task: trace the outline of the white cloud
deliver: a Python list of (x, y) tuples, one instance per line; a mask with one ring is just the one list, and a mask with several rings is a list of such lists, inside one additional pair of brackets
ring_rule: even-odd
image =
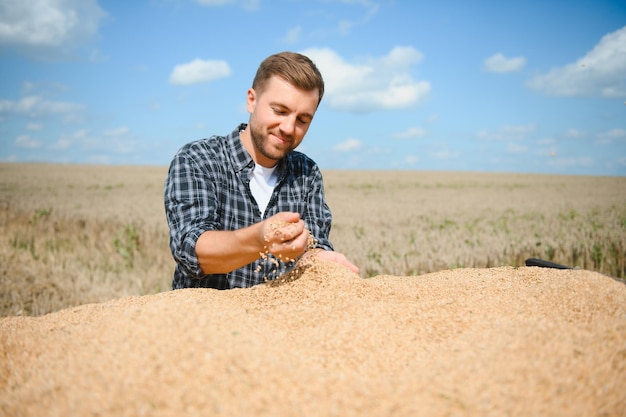
[(413, 165), (419, 162), (420, 160), (421, 159), (417, 156), (412, 155), (408, 155), (404, 158), (404, 162), (409, 165)]
[(596, 143), (603, 144), (611, 144), (615, 142), (626, 142), (626, 129), (620, 128), (615, 128), (598, 134)]
[(526, 153), (528, 149), (528, 147), (523, 145), (521, 145), (514, 143), (509, 143), (506, 149), (507, 153), (517, 154)]
[(555, 158), (559, 153), (559, 148), (556, 144), (555, 140), (551, 138), (548, 138), (537, 141), (537, 147), (535, 147), (535, 155), (542, 157), (548, 157)]
[(95, 140), (90, 139), (90, 132), (86, 129), (81, 129), (70, 134), (66, 133), (61, 134), (56, 142), (50, 145), (50, 149), (60, 151), (58, 150), (63, 150), (71, 148), (69, 147), (83, 149), (85, 148), (84, 144), (89, 143), (95, 143)]
[(488, 71), (497, 73), (501, 73), (516, 72), (521, 70), (524, 66), (526, 62), (526, 57), (521, 56), (510, 58), (505, 57), (502, 53), (497, 53), (488, 58), (484, 62), (484, 68)]
[(107, 15), (99, 6), (96, 0), (2, 0), (0, 4), (0, 44), (13, 46), (17, 46), (54, 48), (75, 45), (83, 42), (97, 33), (100, 20)]
[(336, 144), (333, 148), (333, 150), (340, 152), (347, 152), (355, 150), (361, 148), (362, 144), (359, 140), (355, 139), (348, 139), (343, 142)]
[(194, 0), (199, 4), (203, 6), (212, 7), (231, 5), (240, 5), (244, 9), (249, 11), (253, 11), (258, 9), (260, 5), (260, 0)]
[[(337, 25), (337, 32), (341, 35), (348, 35), (355, 26), (360, 26), (368, 23), (371, 19), (378, 11), (379, 7), (376, 2), (369, 0), (340, 0), (340, 2), (349, 5), (354, 5), (362, 7), (365, 9), (365, 14), (355, 19), (340, 19)], [(355, 16), (351, 13), (351, 17)]]
[(197, 3), (204, 6), (211, 6), (209, 7), (216, 6), (221, 6), (230, 4), (234, 4), (238, 1), (234, 0), (196, 0)]
[(436, 151), (431, 154), (435, 158), (444, 160), (451, 159), (455, 159), (459, 157), (460, 157), (460, 152), (456, 151), (452, 151), (448, 149), (439, 149), (441, 150)]
[(505, 125), (496, 130), (491, 131), (489, 130), (482, 130), (477, 133), (477, 138), (485, 140), (497, 141), (516, 140), (522, 140), (530, 133), (534, 132), (536, 128), (533, 124), (527, 125)]
[(52, 101), (37, 95), (30, 95), (21, 98), (19, 101), (5, 100), (0, 100), (0, 115), (4, 113), (11, 114), (23, 115), (32, 117), (44, 115), (59, 114), (65, 114), (74, 113), (82, 110), (84, 106), (77, 104), (68, 102)]
[(105, 129), (104, 134), (105, 136), (114, 137), (118, 137), (127, 135), (130, 131), (126, 126), (123, 126), (118, 128), (106, 130)]
[(49, 147), (53, 150), (78, 149), (83, 151), (99, 153), (100, 154), (127, 154), (131, 153), (136, 149), (137, 143), (128, 127), (121, 127), (103, 131), (102, 133), (94, 133), (87, 129), (80, 129), (72, 133), (62, 133), (56, 142)]
[(535, 142), (539, 145), (553, 145), (557, 142), (556, 141), (553, 137), (546, 137), (539, 139)]
[(578, 130), (579, 129), (569, 128), (565, 134), (565, 136), (568, 138), (579, 138), (585, 136), (585, 132)]
[(188, 85), (207, 82), (217, 79), (229, 76), (231, 73), (230, 67), (226, 61), (216, 60), (206, 60), (196, 59), (188, 63), (177, 65), (174, 67), (169, 80), (171, 84), (178, 85)]
[(619, 157), (621, 158), (617, 158), (614, 162), (614, 165), (621, 167), (625, 167), (626, 169), (626, 157)]
[(421, 138), (423, 137), (427, 134), (426, 130), (420, 127), (412, 127), (404, 131), (400, 132), (399, 132), (393, 135), (394, 138), (401, 139)]
[(17, 147), (33, 149), (40, 148), (41, 146), (41, 142), (35, 139), (28, 135), (21, 135), (16, 138), (15, 143)]
[(290, 44), (294, 44), (294, 43), (298, 42), (299, 39), (302, 32), (302, 27), (300, 26), (296, 26), (290, 29), (289, 29), (287, 33), (282, 40), (284, 42)]
[(39, 131), (43, 129), (43, 127), (41, 124), (37, 123), (28, 123), (26, 127), (27, 130), (32, 131)]
[(558, 68), (553, 69), (544, 74), (536, 76), (528, 81), (527, 85), (532, 89), (549, 95), (614, 98), (622, 98), (626, 96), (626, 26), (616, 31), (605, 35), (594, 48), (577, 61)]
[(410, 46), (404, 47), (396, 46), (385, 56), (374, 58), (367, 58), (351, 63), (347, 62), (333, 50), (326, 48), (312, 48), (301, 52), (313, 60), (319, 68), (323, 75), (326, 83), (325, 101), (332, 109), (355, 112), (367, 112), (386, 109), (397, 109), (410, 107), (416, 105), (428, 95), (431, 89), (429, 81), (416, 81), (412, 75), (413, 67), (419, 63), (423, 57), (419, 51)]
[(51, 150), (62, 150), (69, 149), (71, 145), (72, 147), (72, 142), (69, 137), (62, 136), (53, 144), (50, 147)]

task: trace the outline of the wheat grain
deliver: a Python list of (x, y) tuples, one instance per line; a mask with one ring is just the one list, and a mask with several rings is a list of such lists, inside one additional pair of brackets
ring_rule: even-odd
[[(284, 259), (280, 253), (277, 257), (271, 254), (268, 247), (264, 245), (264, 252), (260, 252), (260, 256), (262, 260), (272, 263), (276, 269), (277, 275), (275, 279), (270, 279), (266, 276), (263, 276), (263, 281), (267, 283), (274, 282), (278, 284), (286, 282), (290, 282), (300, 277), (304, 271), (305, 266), (299, 266), (298, 262), (301, 257), (294, 259), (285, 256)], [(275, 221), (269, 225), (267, 234), (263, 237), (265, 242), (269, 244), (272, 233), (277, 236), (281, 235), (281, 240), (283, 239), (279, 229), (290, 225), (291, 223), (284, 221)], [(305, 253), (315, 248), (317, 244), (317, 240), (309, 230), (308, 232), (307, 245), (305, 249)], [(262, 267), (262, 263), (257, 267), (256, 272), (260, 274)], [(295, 251), (295, 244), (291, 249)]]

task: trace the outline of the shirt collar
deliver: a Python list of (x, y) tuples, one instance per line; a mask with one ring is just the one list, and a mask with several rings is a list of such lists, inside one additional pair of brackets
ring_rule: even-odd
[(249, 154), (241, 142), (240, 132), (246, 129), (247, 124), (242, 123), (226, 137), (229, 149), (231, 161), (236, 172), (240, 172), (248, 168), (248, 170), (254, 166), (254, 162)]

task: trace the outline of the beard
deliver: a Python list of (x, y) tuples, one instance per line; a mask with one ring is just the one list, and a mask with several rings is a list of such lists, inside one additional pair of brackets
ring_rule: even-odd
[(254, 146), (263, 157), (279, 162), (278, 161), (283, 158), (295, 148), (291, 145), (281, 148), (275, 146), (270, 143), (269, 136), (269, 132), (265, 132), (260, 129), (258, 129), (250, 122), (250, 133), (252, 140)]

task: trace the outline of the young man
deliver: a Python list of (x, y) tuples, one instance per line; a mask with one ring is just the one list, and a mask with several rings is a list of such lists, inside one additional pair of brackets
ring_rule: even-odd
[[(171, 164), (165, 186), (165, 209), (170, 231), (170, 248), (177, 264), (172, 284), (173, 288), (202, 287), (221, 289), (252, 286), (274, 278), (294, 266), (296, 260), (313, 256), (337, 262), (358, 274), (358, 268), (343, 255), (334, 251), (329, 238), (332, 216), (325, 199), (321, 172), (315, 162), (295, 149), (303, 140), (324, 93), (323, 78), (313, 62), (302, 54), (284, 52), (266, 58), (258, 69), (251, 88), (247, 91), (247, 109), (250, 114), (249, 123), (240, 125), (228, 136), (215, 136), (190, 143), (179, 150)], [(315, 248), (310, 248), (312, 235)]]

